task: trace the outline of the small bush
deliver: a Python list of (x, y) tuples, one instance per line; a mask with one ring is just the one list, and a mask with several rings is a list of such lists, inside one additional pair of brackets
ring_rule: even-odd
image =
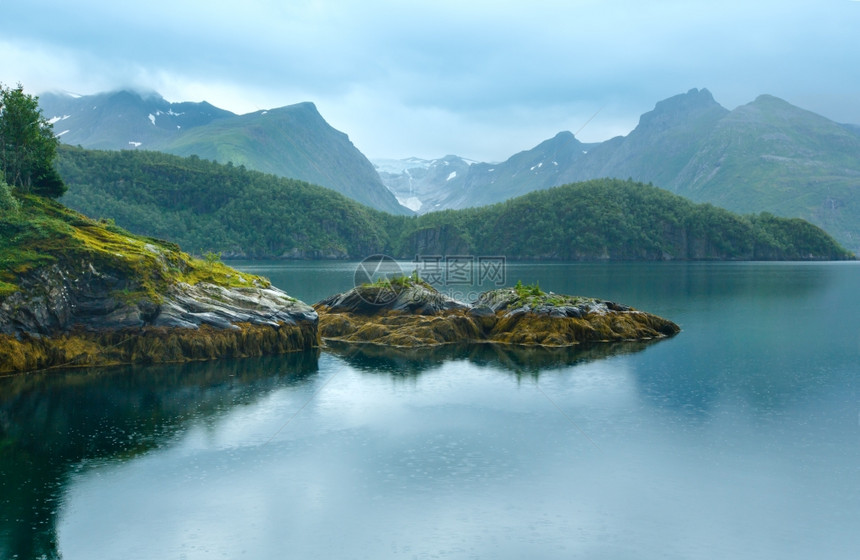
[(19, 201), (15, 197), (10, 186), (0, 177), (0, 214), (1, 212), (0, 218), (6, 217), (8, 215), (17, 213), (19, 209), (20, 205)]
[(539, 284), (537, 282), (533, 285), (523, 285), (522, 281), (518, 280), (514, 288), (516, 292), (520, 298), (525, 298), (531, 296), (535, 296), (540, 297), (546, 294), (539, 288)]

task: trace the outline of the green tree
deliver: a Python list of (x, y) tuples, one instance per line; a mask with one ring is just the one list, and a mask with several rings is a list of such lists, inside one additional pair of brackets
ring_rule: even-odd
[(8, 183), (19, 190), (57, 199), (67, 190), (54, 165), (59, 141), (53, 133), (52, 125), (44, 118), (38, 105), (38, 98), (24, 93), (23, 86), (19, 84), (16, 88), (9, 88), (0, 84), (0, 166)]

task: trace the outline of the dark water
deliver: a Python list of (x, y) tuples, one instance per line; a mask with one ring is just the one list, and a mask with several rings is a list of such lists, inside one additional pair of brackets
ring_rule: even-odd
[[(684, 328), (676, 338), (649, 344), (599, 345), (549, 353), (478, 346), (407, 352), (333, 350), (329, 352), (176, 366), (132, 367), (63, 372), (0, 379), (0, 558), (401, 558), (814, 558), (855, 559), (860, 549), (860, 267), (857, 263), (791, 264), (690, 264), (507, 265), (507, 283), (539, 281), (542, 289), (610, 299), (668, 317)], [(275, 284), (309, 303), (351, 286), (354, 263), (241, 264), (243, 268), (269, 276)], [(464, 296), (478, 287), (456, 287)]]

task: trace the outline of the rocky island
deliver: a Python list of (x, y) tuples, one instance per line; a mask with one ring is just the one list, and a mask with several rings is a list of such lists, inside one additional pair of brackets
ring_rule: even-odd
[(320, 335), (323, 340), (344, 343), (365, 343), (397, 347), (409, 347), (482, 342), (528, 346), (561, 347), (587, 342), (647, 340), (671, 336), (680, 332), (680, 328), (669, 320), (616, 303), (594, 298), (558, 295), (541, 291), (538, 286), (518, 286), (485, 292), (471, 305), (445, 296), (417, 278), (401, 277), (381, 282), (363, 285), (321, 301), (314, 306), (320, 317)]

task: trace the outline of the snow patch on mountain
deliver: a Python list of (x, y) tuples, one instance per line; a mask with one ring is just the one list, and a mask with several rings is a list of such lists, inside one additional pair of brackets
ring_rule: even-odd
[(398, 203), (414, 212), (418, 212), (423, 204), (421, 200), (416, 197), (409, 197), (405, 198), (395, 195), (397, 199)]
[(379, 173), (383, 173), (400, 174), (405, 172), (410, 169), (420, 168), (425, 169), (434, 164), (438, 160), (430, 160), (414, 157), (403, 159), (372, 159), (372, 163)]

